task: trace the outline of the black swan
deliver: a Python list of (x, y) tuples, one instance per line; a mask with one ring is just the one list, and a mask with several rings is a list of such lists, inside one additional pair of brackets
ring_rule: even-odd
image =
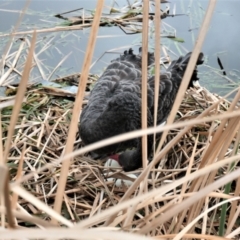
[[(142, 58), (140, 47), (138, 56), (134, 54), (131, 48), (118, 58), (112, 61), (95, 84), (88, 98), (88, 103), (81, 112), (79, 130), (82, 141), (86, 145), (120, 134), (136, 130), (141, 129), (141, 66)], [(165, 73), (161, 73), (160, 78), (160, 82), (158, 106), (157, 125), (163, 123), (167, 118), (171, 110), (185, 71), (191, 55), (190, 52), (183, 57), (182, 56), (172, 62)], [(109, 156), (113, 155), (115, 160), (118, 160), (124, 171), (132, 171), (142, 166), (142, 159), (141, 138), (135, 139), (113, 144), (93, 151), (99, 156)], [(148, 126), (153, 126), (154, 100), (154, 85), (155, 83), (154, 76), (148, 76)], [(189, 87), (193, 86), (194, 81), (198, 81), (197, 72), (197, 66), (196, 66), (189, 83)], [(150, 156), (153, 146), (153, 135), (148, 135), (148, 155)], [(154, 64), (154, 53), (148, 53), (148, 65)], [(203, 53), (200, 53), (197, 63), (198, 66), (203, 63)]]

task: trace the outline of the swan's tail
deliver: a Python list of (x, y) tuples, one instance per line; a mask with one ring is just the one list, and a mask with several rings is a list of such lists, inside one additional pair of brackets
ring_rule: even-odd
[[(169, 73), (170, 71), (172, 75), (176, 74), (176, 76), (172, 76), (175, 78), (173, 79), (179, 78), (180, 81), (182, 79), (185, 72), (190, 59), (192, 53), (190, 52), (183, 56), (180, 57), (176, 60), (172, 61), (171, 65), (170, 65), (167, 70)], [(194, 70), (188, 87), (192, 87), (196, 84), (198, 84), (198, 79), (199, 81), (198, 74), (197, 65), (199, 65), (203, 64), (204, 60), (203, 61), (204, 54), (201, 52), (199, 55), (196, 65)]]
[[(142, 49), (140, 46), (139, 50), (139, 54), (135, 54), (133, 53), (133, 49), (131, 48), (128, 50), (124, 51), (123, 55), (122, 55), (118, 58), (111, 61), (125, 61), (133, 64), (137, 69), (141, 69), (142, 63)], [(154, 63), (155, 59), (154, 57), (154, 53), (152, 53), (148, 52), (148, 66)]]

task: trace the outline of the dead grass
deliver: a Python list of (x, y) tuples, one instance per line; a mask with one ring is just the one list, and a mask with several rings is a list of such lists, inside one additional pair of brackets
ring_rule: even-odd
[[(2, 143), (0, 147), (1, 160), (0, 164), (1, 238), (6, 239), (18, 239), (22, 238), (45, 239), (124, 239), (219, 239), (239, 238), (239, 199), (240, 180), (239, 163), (239, 127), (240, 113), (238, 103), (240, 90), (236, 89), (236, 95), (232, 102), (213, 94), (201, 87), (184, 91), (187, 84), (183, 85), (169, 122), (166, 126), (140, 130), (107, 140), (82, 148), (79, 136), (75, 137), (78, 115), (84, 98), (96, 79), (88, 74), (93, 47), (96, 37), (92, 34), (79, 87), (79, 91), (74, 104), (75, 93), (59, 87), (40, 85), (26, 85), (26, 80), (32, 67), (32, 58), (38, 62), (33, 50), (36, 41), (34, 32), (31, 44), (27, 38), (25, 43), (30, 47), (21, 84), (17, 87), (9, 84), (10, 73), (2, 76), (1, 83), (8, 81), (8, 96), (1, 99), (0, 105), (1, 113), (1, 133)], [(162, 148), (158, 149), (151, 164), (134, 172), (138, 177), (135, 181), (119, 169), (106, 168), (101, 162), (93, 161), (86, 152), (102, 145), (161, 131), (169, 131)], [(116, 187), (113, 178), (133, 180), (131, 187)], [(62, 86), (72, 85), (72, 76), (54, 81)], [(215, 1), (211, 1), (205, 23), (209, 23)], [(204, 38), (203, 33), (193, 54), (193, 58), (197, 56)], [(187, 79), (191, 73), (190, 65), (186, 77)], [(207, 30), (207, 24), (201, 28), (203, 32)], [(16, 52), (14, 63), (20, 57)], [(95, 18), (100, 18), (101, 8)], [(152, 166), (161, 159), (157, 167)], [(81, 75), (76, 74), (76, 79)], [(98, 25), (96, 20), (94, 27)], [(19, 54), (23, 46), (20, 46)], [(73, 159), (70, 165), (69, 159)]]

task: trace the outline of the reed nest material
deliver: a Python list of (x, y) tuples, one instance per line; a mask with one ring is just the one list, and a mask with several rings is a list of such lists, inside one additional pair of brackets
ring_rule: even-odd
[[(45, 92), (42, 89), (30, 88), (26, 96), (26, 100), (22, 107), (16, 126), (8, 161), (11, 180), (16, 180), (16, 176), (21, 154), (24, 153), (22, 175), (32, 172), (47, 163), (52, 162), (60, 157), (65, 146), (67, 134), (72, 112), (73, 99), (65, 96), (57, 96), (49, 91)], [(109, 207), (117, 204), (127, 189), (127, 187), (117, 188), (112, 181), (107, 181), (108, 178), (131, 179), (124, 174), (120, 169), (112, 169), (109, 175), (110, 169), (105, 167), (103, 162), (92, 160), (87, 154), (84, 156), (79, 156), (75, 157), (71, 165), (65, 191), (65, 203), (62, 209), (62, 215), (67, 218), (75, 222), (92, 216)], [(173, 181), (180, 176), (185, 175), (197, 136), (198, 138), (197, 148), (192, 169), (194, 171), (198, 168), (201, 158), (201, 154), (208, 145), (209, 136), (214, 135), (215, 129), (219, 126), (219, 121), (215, 121), (194, 125), (181, 139), (163, 158), (158, 167), (154, 170), (155, 174), (148, 180), (150, 190), (154, 181), (155, 188)], [(204, 88), (201, 87), (197, 89), (191, 89), (186, 92), (185, 96), (177, 115), (175, 121), (181, 121), (197, 117), (204, 110), (220, 99), (220, 97), (211, 93)], [(50, 206), (53, 204), (56, 192), (57, 180), (59, 176), (61, 165), (57, 165), (54, 169), (45, 171), (39, 174), (35, 174), (34, 178), (26, 182), (23, 182), (23, 186), (29, 191)], [(7, 129), (11, 114), (11, 106), (2, 110), (1, 118), (3, 129), (3, 144), (5, 143), (7, 134)], [(39, 211), (29, 202), (19, 198), (19, 204), (31, 214), (36, 215), (44, 219), (46, 218), (45, 214)], [(229, 102), (224, 98), (210, 114), (222, 113), (229, 108)], [(141, 220), (141, 212), (135, 214), (135, 218), (131, 226), (144, 224), (144, 220)], [(180, 129), (172, 129), (169, 134), (167, 140), (169, 141), (177, 135)], [(160, 207), (163, 203), (170, 201), (173, 192), (169, 192), (165, 200), (156, 205)], [(74, 149), (81, 148), (81, 141), (77, 136)], [(19, 223), (25, 226), (29, 223), (19, 221)], [(218, 175), (225, 174), (224, 168)], [(227, 155), (231, 154), (232, 149), (230, 147)], [(140, 170), (134, 172), (137, 174)], [(137, 189), (133, 196), (137, 193)]]

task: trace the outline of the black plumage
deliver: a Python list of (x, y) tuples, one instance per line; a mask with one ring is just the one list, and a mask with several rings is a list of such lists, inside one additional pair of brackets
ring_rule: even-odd
[[(123, 55), (111, 62), (94, 86), (89, 96), (88, 103), (84, 108), (80, 117), (80, 135), (84, 144), (87, 145), (116, 135), (136, 130), (141, 129), (141, 64), (142, 60), (140, 47), (138, 56), (134, 54), (132, 49), (125, 51)], [(192, 53), (188, 53), (184, 57), (180, 57), (176, 60), (172, 62), (165, 73), (161, 73), (160, 80), (158, 105), (157, 124), (163, 123), (167, 118), (171, 110), (183, 76)], [(102, 156), (108, 156), (122, 152), (119, 156), (119, 162), (125, 171), (132, 171), (142, 166), (142, 162), (141, 138), (140, 138), (110, 145), (93, 151)], [(154, 92), (155, 76), (148, 76), (148, 113), (147, 117), (148, 121), (148, 126), (153, 126), (154, 102)], [(153, 147), (153, 135), (148, 135), (148, 155), (150, 155)], [(195, 68), (188, 87), (193, 86), (193, 82), (198, 80), (197, 73), (197, 68)], [(154, 64), (154, 53), (148, 53), (148, 65)], [(201, 53), (196, 64), (199, 65), (203, 63), (203, 54)]]

